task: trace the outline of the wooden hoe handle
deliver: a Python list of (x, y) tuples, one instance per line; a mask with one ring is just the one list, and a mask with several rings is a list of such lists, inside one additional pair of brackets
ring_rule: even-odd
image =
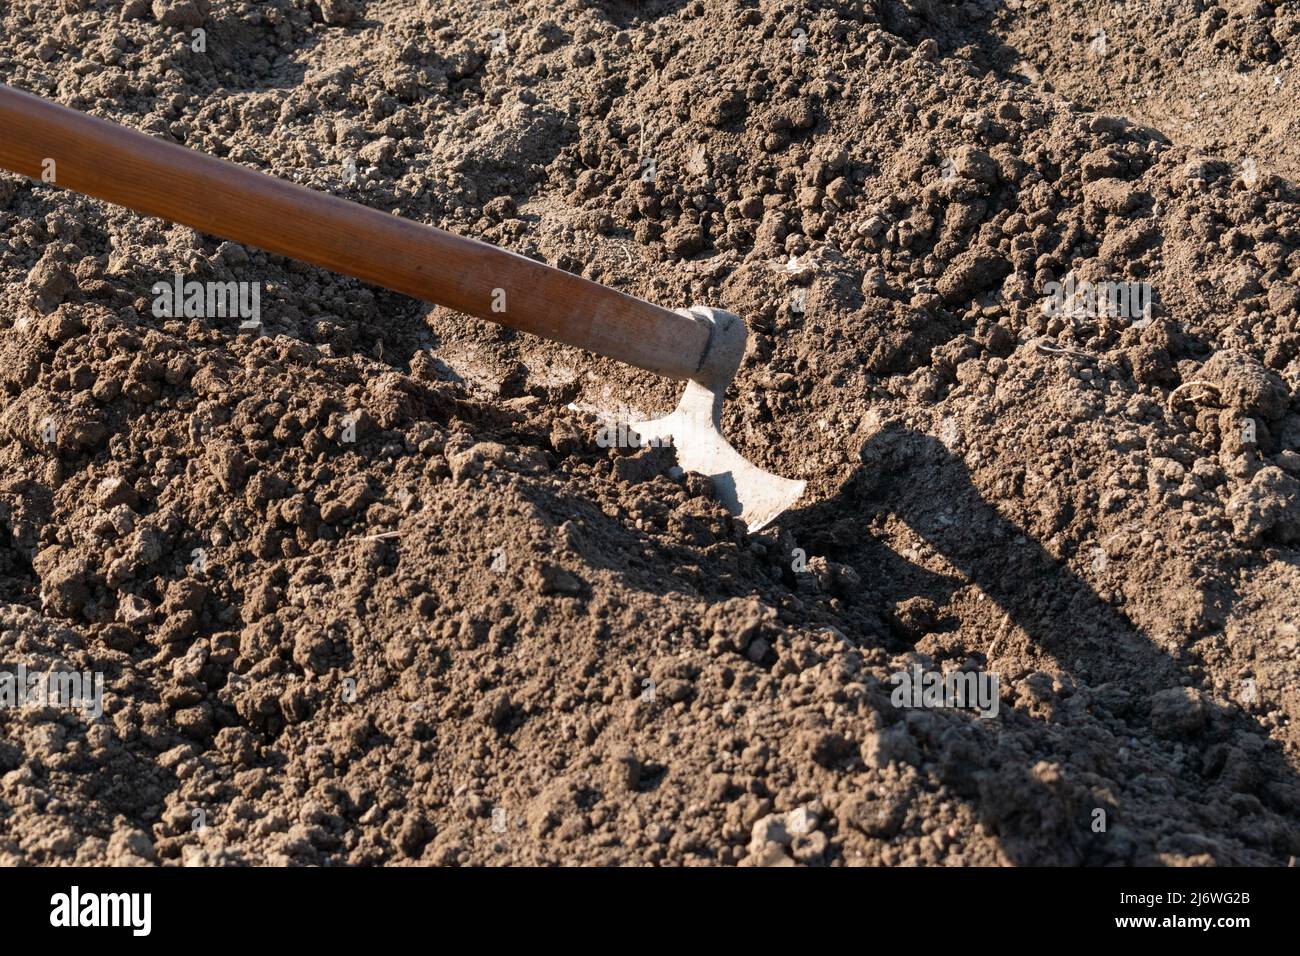
[(708, 327), (687, 317), (512, 252), (331, 196), (113, 124), (0, 84), (0, 166), (38, 180), (50, 159), (55, 162), (54, 184), (209, 234), (303, 261), (474, 316), (588, 350), (672, 378), (687, 379), (699, 368), (708, 344)]

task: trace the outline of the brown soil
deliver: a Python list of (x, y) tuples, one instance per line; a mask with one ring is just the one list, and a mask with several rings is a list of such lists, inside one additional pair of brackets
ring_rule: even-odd
[[(674, 470), (671, 449), (603, 449), (595, 410), (667, 410), (677, 389), (650, 375), (14, 176), (0, 175), (0, 664), (104, 672), (106, 715), (95, 723), (58, 707), (0, 710), (0, 863), (397, 864), (1287, 864), (1300, 850), (1300, 196), (1294, 187), (1298, 17), (1293, 5), (1138, 2), (1112, 31), (1113, 4), (566, 0), (512, 5), (394, 0), (17, 0), (0, 8), (0, 80), (197, 149), (516, 250), (666, 305), (710, 304), (743, 314), (753, 334), (723, 425), (741, 453), (810, 489), (775, 526), (751, 536), (715, 502), (709, 482)], [(228, 319), (155, 319), (150, 288), (174, 275), (264, 283), (260, 335)], [(996, 673), (1001, 712), (894, 707), (890, 676), (913, 667)], [(1080, 281), (1149, 282), (1155, 305), (1145, 318), (1043, 312), (1045, 287), (1070, 272)], [(1091, 20), (1109, 31), (1105, 70), (1087, 61)], [(1211, 78), (1213, 125), (1198, 125), (1192, 94)]]

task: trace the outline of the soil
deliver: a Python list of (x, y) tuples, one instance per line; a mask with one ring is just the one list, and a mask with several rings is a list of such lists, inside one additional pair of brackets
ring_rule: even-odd
[[(714, 305), (744, 316), (752, 342), (725, 409), (724, 430), (743, 455), (809, 490), (775, 525), (751, 535), (717, 503), (709, 481), (675, 469), (672, 449), (603, 448), (601, 416), (670, 409), (679, 388), (652, 375), (20, 177), (0, 174), (0, 665), (104, 674), (103, 717), (52, 706), (0, 709), (0, 864), (1287, 865), (1300, 851), (1300, 168), (1295, 149), (1300, 18), (1293, 4), (1168, 2), (1091, 3), (598, 0), (498, 4), (465, 0), (9, 0), (0, 6), (0, 81), (173, 141), (384, 210), (499, 244), (667, 306)], [(261, 282), (261, 330), (224, 318), (157, 319), (150, 289), (178, 273), (191, 280)], [(995, 674), (999, 710), (894, 706), (892, 676), (914, 669)], [(1079, 282), (1148, 283), (1153, 305), (1139, 316), (1042, 306), (1067, 273)]]

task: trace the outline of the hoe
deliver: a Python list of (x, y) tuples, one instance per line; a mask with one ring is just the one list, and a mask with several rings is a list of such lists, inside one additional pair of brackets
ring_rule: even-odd
[[(38, 180), (54, 160), (55, 184), (142, 213), (312, 264), (461, 312), (590, 351), (687, 384), (677, 408), (665, 418), (630, 424), (643, 440), (672, 441), (680, 467), (712, 478), (719, 500), (753, 532), (769, 523), (800, 498), (806, 483), (773, 475), (746, 460), (723, 437), (720, 426), (723, 396), (743, 357), (748, 331), (739, 315), (702, 306), (672, 311), (500, 248), (328, 195), (93, 117), (0, 84), (0, 167)], [(505, 311), (494, 311), (504, 297)]]

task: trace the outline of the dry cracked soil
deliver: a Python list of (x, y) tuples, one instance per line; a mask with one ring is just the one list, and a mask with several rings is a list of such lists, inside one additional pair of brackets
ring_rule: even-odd
[[(778, 522), (751, 535), (666, 448), (605, 447), (610, 418), (671, 408), (680, 388), (656, 376), (12, 174), (0, 174), (0, 660), (5, 673), (100, 675), (99, 709), (29, 700), (0, 707), (0, 864), (382, 865), (1287, 865), (1300, 851), (1300, 131), (1297, 4), (1225, 0), (968, 0), (553, 0), (0, 0), (0, 81), (135, 129), (360, 203), (491, 242), (669, 307), (706, 303), (744, 316), (752, 339), (725, 408), (724, 430), (744, 456), (809, 488)], [(258, 288), (261, 326), (213, 315), (159, 316), (153, 286), (174, 277)], [(969, 673), (996, 681), (991, 706), (913, 706), (894, 692), (902, 674)]]

